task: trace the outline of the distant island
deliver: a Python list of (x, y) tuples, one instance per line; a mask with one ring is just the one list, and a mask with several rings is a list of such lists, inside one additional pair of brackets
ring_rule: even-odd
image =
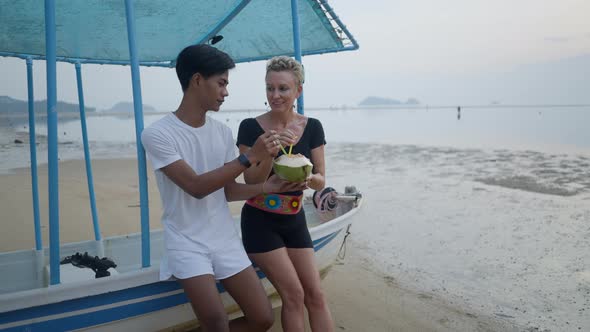
[[(28, 102), (23, 100), (16, 99), (8, 96), (0, 96), (0, 114), (11, 115), (26, 115), (28, 112)], [(98, 111), (95, 107), (85, 107), (85, 111), (88, 113), (98, 113), (102, 112), (106, 113), (127, 114), (133, 114), (134, 111), (132, 102), (119, 102), (111, 107), (110, 109)], [(56, 108), (58, 113), (66, 113), (68, 114), (79, 113), (79, 105), (76, 103), (71, 103), (60, 101), (56, 102)], [(41, 114), (45, 114), (47, 111), (47, 100), (34, 101), (34, 108), (36, 113)], [(150, 113), (159, 112), (153, 107), (144, 103), (143, 108), (143, 113)]]
[[(114, 105), (109, 109), (100, 112), (113, 113), (128, 113), (133, 114), (134, 110), (134, 106), (132, 102), (120, 102)], [(146, 113), (153, 113), (158, 112), (155, 108), (149, 105), (145, 104), (143, 106), (143, 112)]]
[[(27, 114), (28, 110), (28, 102), (26, 101), (16, 99), (6, 96), (0, 96), (0, 114)], [(58, 113), (79, 113), (79, 105), (77, 104), (69, 103), (61, 101), (56, 102), (56, 109)], [(34, 108), (36, 113), (47, 113), (47, 100), (34, 101)], [(85, 112), (95, 112), (97, 108), (91, 107), (85, 107)]]
[(394, 99), (374, 96), (369, 96), (363, 100), (357, 105), (362, 106), (388, 106), (397, 105), (401, 106), (410, 105), (418, 105), (422, 104), (415, 98), (408, 98), (405, 102)]

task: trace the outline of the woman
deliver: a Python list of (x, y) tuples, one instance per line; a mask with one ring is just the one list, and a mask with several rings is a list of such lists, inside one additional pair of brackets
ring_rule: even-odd
[[(284, 331), (304, 331), (304, 306), (307, 308), (312, 331), (333, 331), (332, 317), (320, 284), (320, 277), (315, 262), (313, 246), (301, 204), (303, 191), (283, 193), (273, 193), (271, 201), (266, 193), (247, 201), (242, 210), (242, 238), (246, 251), (253, 262), (260, 267), (277, 290), (282, 300), (281, 322)], [(257, 117), (243, 120), (239, 128), (237, 144), (242, 153), (247, 152), (254, 143), (257, 137), (266, 132), (276, 135), (275, 144), (280, 144), (288, 150), (292, 143), (292, 153), (305, 155), (314, 164), (312, 174), (306, 181), (307, 187), (317, 190), (324, 188), (325, 180), (324, 147), (325, 143), (323, 128), (318, 120), (300, 115), (294, 111), (294, 102), (302, 92), (303, 74), (303, 67), (292, 58), (281, 56), (268, 60), (266, 72), (266, 92), (270, 111)], [(251, 184), (264, 182), (272, 173), (273, 158), (268, 158), (244, 171), (245, 182)], [(288, 206), (292, 209), (275, 209), (277, 202), (283, 207)]]

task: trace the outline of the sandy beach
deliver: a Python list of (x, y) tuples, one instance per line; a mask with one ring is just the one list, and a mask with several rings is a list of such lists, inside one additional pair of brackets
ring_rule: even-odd
[[(96, 202), (101, 229), (104, 237), (140, 232), (139, 198), (136, 160), (121, 159), (119, 160), (94, 160), (92, 164), (94, 177)], [(0, 202), (3, 213), (2, 224), (11, 230), (10, 234), (3, 232), (0, 250), (5, 251), (34, 248), (34, 231), (31, 186), (31, 178), (27, 167), (0, 176)], [(94, 239), (85, 166), (82, 160), (60, 162), (59, 174), (60, 208), (60, 239), (62, 243)], [(39, 166), (39, 196), (41, 223), (44, 245), (48, 245), (47, 188), (47, 165)], [(160, 210), (161, 206), (159, 196), (152, 172), (148, 172), (150, 207), (150, 228), (159, 228)]]
[[(345, 259), (336, 263), (323, 281), (323, 287), (326, 292), (335, 323), (335, 331), (377, 331), (381, 332), (414, 331), (426, 332), (445, 331), (460, 331), (481, 332), (504, 331), (509, 332), (524, 331), (525, 327), (494, 317), (481, 315), (461, 308), (445, 299), (406, 288), (399, 284), (394, 277), (376, 270), (370, 258), (362, 255), (358, 248), (359, 244), (352, 240), (347, 243), (348, 247)], [(280, 332), (280, 310), (275, 308), (275, 324), (271, 331)], [(308, 326), (306, 331), (311, 331)]]
[[(370, 257), (364, 255), (353, 235), (347, 243), (347, 254), (344, 260), (336, 263), (323, 281), (337, 329), (341, 331), (517, 331), (513, 324), (494, 317), (487, 317), (465, 311), (442, 298), (408, 289), (399, 284), (396, 278), (377, 270)], [(94, 160), (92, 164), (94, 172), (95, 188), (102, 231), (105, 237), (139, 231), (139, 215), (136, 170), (136, 161), (128, 159), (112, 160)], [(0, 209), (3, 213), (2, 226), (6, 231), (2, 232), (0, 247), (2, 251), (29, 249), (34, 246), (34, 236), (31, 205), (31, 183), (28, 169), (18, 169), (8, 174), (0, 175)], [(89, 240), (93, 237), (87, 187), (83, 161), (65, 161), (60, 164), (60, 202), (61, 242)], [(41, 215), (44, 245), (48, 243), (47, 230), (46, 165), (39, 168)], [(150, 171), (149, 184), (150, 206), (150, 223), (152, 228), (159, 228), (160, 199)], [(271, 331), (281, 331), (279, 309), (275, 309), (277, 323)], [(240, 203), (231, 203), (234, 214), (239, 211)]]

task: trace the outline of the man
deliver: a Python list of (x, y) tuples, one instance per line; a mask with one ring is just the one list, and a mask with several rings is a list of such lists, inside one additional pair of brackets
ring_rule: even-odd
[[(154, 170), (163, 205), (162, 221), (165, 237), (165, 252), (162, 259), (160, 276), (161, 280), (178, 279), (188, 297), (204, 331), (265, 331), (273, 324), (273, 317), (269, 301), (245, 252), (229, 211), (228, 201), (247, 199), (261, 193), (301, 190), (306, 184), (287, 183), (274, 176), (260, 184), (249, 185), (236, 183), (234, 179), (252, 164), (277, 154), (280, 147), (279, 136), (272, 130), (260, 136), (250, 150), (236, 158), (235, 145), (230, 128), (206, 115), (208, 111), (217, 112), (228, 93), (228, 70), (236, 66), (227, 54), (207, 45), (194, 45), (186, 48), (178, 56), (176, 66), (177, 75), (183, 90), (183, 97), (178, 109), (146, 128), (142, 134), (142, 141)], [(216, 280), (220, 280), (224, 287), (242, 309), (244, 317), (229, 322), (216, 287)]]

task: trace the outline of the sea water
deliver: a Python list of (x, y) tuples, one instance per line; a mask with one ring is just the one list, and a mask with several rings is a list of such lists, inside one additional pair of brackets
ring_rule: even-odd
[[(340, 190), (347, 185), (355, 185), (366, 198), (364, 206), (351, 230), (354, 248), (370, 259), (375, 268), (405, 287), (443, 298), (473, 315), (489, 315), (516, 323), (531, 331), (590, 331), (590, 129), (590, 107), (464, 108), (459, 112), (455, 109), (382, 109), (309, 111), (307, 115), (320, 119), (326, 134), (326, 164), (328, 185)], [(87, 119), (92, 158), (135, 157), (134, 117), (130, 114), (125, 116), (91, 116)], [(27, 124), (2, 126), (0, 130), (0, 172), (10, 172), (10, 168), (28, 166), (29, 162)], [(58, 124), (60, 159), (82, 159), (80, 122), (67, 120)], [(210, 115), (227, 124), (235, 134), (242, 118), (259, 116), (260, 111), (221, 112)], [(41, 123), (37, 124), (39, 162), (46, 161), (46, 127)], [(165, 114), (145, 116), (146, 127)], [(14, 144), (14, 138), (24, 140), (24, 144)]]

